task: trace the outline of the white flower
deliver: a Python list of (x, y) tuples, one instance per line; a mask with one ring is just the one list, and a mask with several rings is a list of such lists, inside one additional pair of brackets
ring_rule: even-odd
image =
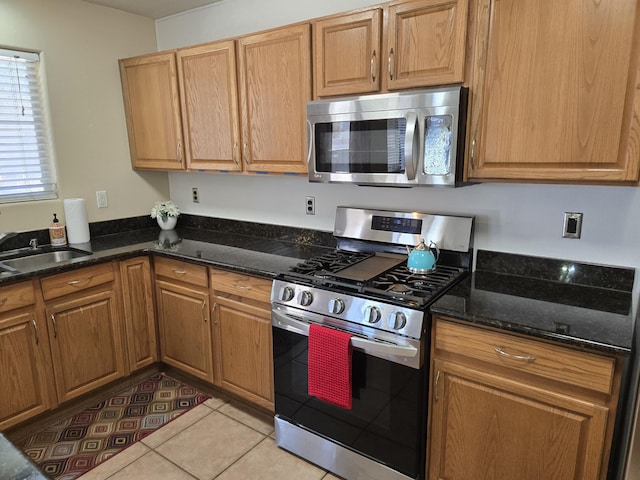
[(156, 202), (151, 211), (151, 218), (155, 218), (160, 217), (165, 223), (169, 217), (178, 217), (180, 214), (179, 207), (171, 201), (166, 201), (164, 202)]

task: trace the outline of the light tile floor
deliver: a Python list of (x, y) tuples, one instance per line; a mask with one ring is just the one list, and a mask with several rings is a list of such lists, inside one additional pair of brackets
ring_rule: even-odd
[(277, 447), (275, 443), (272, 417), (240, 403), (214, 396), (150, 435), (83, 475), (78, 480), (194, 480), (236, 480), (253, 479), (276, 480), (340, 480), (335, 476)]

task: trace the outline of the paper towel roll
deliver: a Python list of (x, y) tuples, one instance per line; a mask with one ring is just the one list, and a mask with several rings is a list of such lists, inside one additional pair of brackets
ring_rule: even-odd
[(89, 242), (90, 238), (89, 227), (85, 204), (85, 200), (82, 198), (63, 199), (65, 215), (68, 242), (72, 244)]

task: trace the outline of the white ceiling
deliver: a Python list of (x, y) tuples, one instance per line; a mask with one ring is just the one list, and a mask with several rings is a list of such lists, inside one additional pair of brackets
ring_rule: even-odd
[(186, 11), (205, 5), (215, 3), (220, 0), (84, 0), (88, 2), (101, 5), (137, 14), (154, 19), (160, 18)]

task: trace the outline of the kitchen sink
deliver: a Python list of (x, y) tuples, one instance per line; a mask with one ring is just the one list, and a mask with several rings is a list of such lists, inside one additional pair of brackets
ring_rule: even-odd
[(0, 276), (23, 271), (30, 271), (48, 267), (58, 263), (86, 256), (92, 255), (92, 252), (71, 247), (53, 247), (49, 245), (35, 248), (23, 248), (0, 253)]

